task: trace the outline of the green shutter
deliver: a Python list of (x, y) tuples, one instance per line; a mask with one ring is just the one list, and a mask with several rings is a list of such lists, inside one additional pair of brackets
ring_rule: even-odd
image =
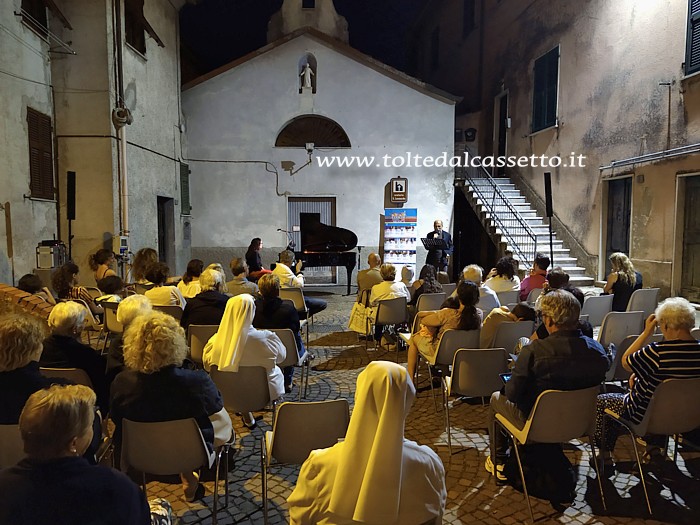
[(191, 213), (190, 189), (189, 178), (190, 172), (188, 164), (180, 163), (180, 177), (181, 199), (181, 215), (190, 215)]
[(557, 102), (558, 80), (559, 48), (558, 46), (553, 49), (535, 61), (534, 68), (532, 132), (535, 132), (556, 125), (557, 121)]
[(687, 38), (686, 45), (685, 74), (689, 75), (700, 70), (700, 0), (689, 0), (688, 13)]

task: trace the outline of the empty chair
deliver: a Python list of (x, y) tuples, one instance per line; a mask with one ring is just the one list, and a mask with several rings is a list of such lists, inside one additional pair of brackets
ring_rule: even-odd
[(627, 335), (638, 334), (642, 332), (644, 320), (643, 312), (638, 311), (636, 312), (609, 312), (603, 320), (598, 336), (598, 340), (606, 349), (611, 342), (619, 346)]
[(299, 402), (302, 398), (302, 393), (305, 398), (307, 391), (310, 366), (310, 354), (307, 350), (303, 356), (299, 356), (299, 351), (294, 333), (291, 329), (285, 329), (271, 329), (272, 332), (276, 333), (284, 345), (286, 350), (286, 356), (284, 360), (276, 365), (283, 369), (286, 367), (293, 366), (301, 368), (301, 381), (299, 389)]
[[(616, 422), (611, 424), (620, 424), (630, 435), (639, 469), (645, 496), (650, 516), (652, 511), (636, 438), (651, 434), (670, 436), (677, 438), (678, 434), (691, 431), (700, 427), (700, 403), (695, 402), (700, 394), (700, 378), (692, 379), (667, 379), (660, 383), (656, 388), (641, 423), (634, 424), (606, 408), (605, 415), (606, 424), (611, 421)], [(677, 452), (677, 440), (675, 449)]]
[(455, 290), (457, 285), (456, 283), (443, 283), (442, 286), (443, 292), (447, 295), (445, 296), (450, 296)]
[[(121, 467), (124, 472), (130, 468), (142, 473), (142, 490), (147, 494), (146, 474), (163, 475), (172, 475), (196, 470), (203, 467), (208, 468), (216, 464), (212, 522), (217, 523), (218, 504), (219, 466), (222, 455), (225, 459), (225, 472), (228, 472), (228, 454), (224, 453), (231, 443), (226, 444), (213, 453), (210, 453), (195, 418), (158, 422), (135, 422), (127, 419), (123, 419), (121, 455)], [(225, 505), (228, 506), (228, 483), (225, 482)]]
[[(379, 301), (376, 310), (376, 318), (368, 317), (369, 326), (367, 333), (373, 333), (373, 326), (378, 324), (383, 326), (384, 330), (388, 326), (393, 326), (408, 322), (407, 301), (405, 297), (399, 297), (391, 299), (387, 299)], [(377, 342), (375, 339), (375, 350), (377, 346)], [(367, 340), (365, 344), (367, 348)]]
[(585, 436), (588, 437), (603, 505), (606, 509), (601, 479), (598, 469), (594, 444), (591, 437), (595, 428), (596, 398), (599, 389), (598, 385), (589, 388), (569, 391), (551, 390), (546, 390), (539, 395), (531, 412), (522, 429), (519, 429), (503, 415), (499, 413), (495, 413), (496, 424), (501, 426), (512, 438), (523, 486), (523, 490), (532, 522), (535, 523), (522, 466), (520, 455), (520, 446), (531, 443), (562, 443)]
[(510, 291), (497, 292), (497, 296), (501, 305), (505, 305), (513, 303), (519, 303), (519, 291), (515, 290), (515, 291), (512, 290)]
[(468, 397), (478, 397), (485, 398), (502, 387), (502, 382), (499, 374), (504, 373), (508, 370), (506, 350), (502, 348), (480, 349), (461, 349), (455, 351), (451, 374), (443, 378), (443, 407), (445, 411), (445, 421), (450, 454), (452, 454), (451, 441), (451, 426), (449, 414), (449, 397), (453, 395)]
[(439, 310), (447, 295), (445, 292), (438, 292), (436, 293), (424, 293), (420, 295), (417, 301), (416, 306), (416, 312), (421, 311), (426, 311)]
[(123, 333), (124, 329), (123, 325), (117, 320), (117, 309), (120, 303), (112, 302), (103, 302), (99, 304), (104, 308), (104, 323), (105, 337), (103, 345), (103, 353), (106, 349), (110, 335)]
[(188, 345), (190, 349), (190, 358), (196, 365), (203, 366), (203, 349), (211, 337), (218, 331), (219, 325), (197, 325), (191, 324), (188, 326), (187, 333)]
[(46, 377), (62, 378), (67, 380), (74, 384), (84, 385), (93, 388), (93, 384), (85, 370), (78, 368), (56, 368), (40, 367), (40, 373)]
[(216, 366), (212, 366), (210, 372), (211, 377), (222, 395), (224, 406), (229, 412), (244, 414), (262, 410), (272, 403), (274, 408), (276, 401), (271, 401), (267, 372), (265, 368), (260, 366), (247, 367), (242, 365), (237, 372), (229, 372), (219, 371)]
[(658, 304), (658, 298), (660, 290), (659, 288), (648, 288), (644, 289), (638, 289), (633, 292), (629, 300), (626, 310), (627, 312), (638, 311), (644, 311), (644, 319), (645, 319), (654, 312)]
[(267, 494), (268, 480), (268, 471), (273, 461), (280, 464), (302, 464), (308, 457), (311, 451), (331, 447), (346, 435), (350, 417), (348, 400), (344, 399), (316, 402), (294, 403), (286, 402), (279, 405), (272, 431), (265, 432), (261, 439), (261, 455), (262, 489), (264, 520), (268, 524), (268, 498)]
[(149, 290), (155, 286), (155, 284), (151, 283), (135, 283), (134, 285), (134, 289), (137, 294), (141, 294), (141, 295), (145, 294), (145, 292)]
[(518, 341), (522, 337), (529, 337), (533, 334), (534, 328), (534, 321), (526, 321), (510, 322), (506, 321), (501, 323), (496, 329), (491, 346), (495, 348), (505, 348), (509, 353), (513, 351)]
[(25, 457), (24, 446), (21, 436), (18, 424), (8, 425), (0, 425), (0, 469), (6, 468), (12, 466)]
[(529, 293), (527, 298), (527, 302), (530, 304), (535, 304), (536, 301), (538, 297), (542, 294), (543, 290), (542, 288), (533, 288)]
[(153, 305), (153, 310), (160, 311), (172, 316), (177, 320), (181, 320), (183, 312), (183, 307), (176, 305)]
[[(606, 374), (606, 381), (616, 381), (625, 382), (630, 378), (630, 373), (622, 367), (621, 360), (623, 355), (635, 340), (637, 339), (638, 335), (629, 335), (623, 339), (619, 346), (616, 347), (616, 349), (612, 364)], [(663, 338), (663, 334), (656, 334), (651, 337), (649, 342), (660, 342)]]
[(612, 311), (613, 295), (601, 295), (599, 296), (590, 296), (586, 297), (581, 311), (581, 315), (588, 315), (590, 319), (588, 319), (592, 326), (600, 326), (608, 313)]

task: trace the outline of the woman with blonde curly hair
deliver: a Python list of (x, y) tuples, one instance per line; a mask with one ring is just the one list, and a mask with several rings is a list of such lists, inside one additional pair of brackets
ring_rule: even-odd
[(620, 252), (615, 252), (610, 255), (609, 259), (612, 266), (612, 272), (608, 275), (604, 290), (605, 294), (613, 293), (612, 311), (626, 311), (627, 305), (632, 294), (636, 290), (642, 288), (643, 284), (641, 274), (635, 270), (629, 258), (624, 254)]
[[(211, 454), (217, 442), (227, 441), (232, 435), (231, 421), (223, 406), (222, 398), (212, 380), (204, 371), (181, 368), (188, 351), (184, 331), (173, 317), (161, 312), (152, 312), (134, 319), (126, 330), (124, 337), (124, 361), (127, 368), (116, 377), (111, 388), (111, 416), (115, 424), (114, 442), (118, 447), (121, 442), (121, 425), (124, 418), (141, 422), (156, 422), (192, 418), (196, 419)], [(191, 502), (204, 496), (204, 488), (198, 482), (198, 474), (189, 472), (181, 474), (185, 499)], [(217, 420), (221, 423), (215, 436), (213, 420)]]

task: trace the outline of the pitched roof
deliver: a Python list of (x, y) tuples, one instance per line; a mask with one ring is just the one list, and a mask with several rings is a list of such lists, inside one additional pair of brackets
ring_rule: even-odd
[(383, 63), (312, 27), (305, 27), (292, 32), (265, 46), (201, 76), (183, 85), (183, 91), (189, 89), (271, 51), (303, 35), (307, 36), (343, 55), (367, 67), (428, 96), (449, 104), (456, 104), (461, 98), (426, 83)]

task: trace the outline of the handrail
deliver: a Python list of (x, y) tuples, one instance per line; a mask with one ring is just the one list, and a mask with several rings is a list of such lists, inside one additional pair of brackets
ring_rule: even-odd
[[(487, 170), (483, 167), (468, 166), (457, 169), (456, 173), (462, 174), (462, 177), (457, 177), (471, 183), (471, 187), (481, 201), (512, 248), (514, 253), (521, 262), (531, 266), (537, 252), (537, 236), (525, 219), (513, 205)], [(474, 180), (486, 180), (493, 192), (490, 202)], [(525, 240), (517, 241), (514, 235), (515, 230), (522, 234)], [(506, 211), (495, 212), (496, 206), (505, 207)]]

